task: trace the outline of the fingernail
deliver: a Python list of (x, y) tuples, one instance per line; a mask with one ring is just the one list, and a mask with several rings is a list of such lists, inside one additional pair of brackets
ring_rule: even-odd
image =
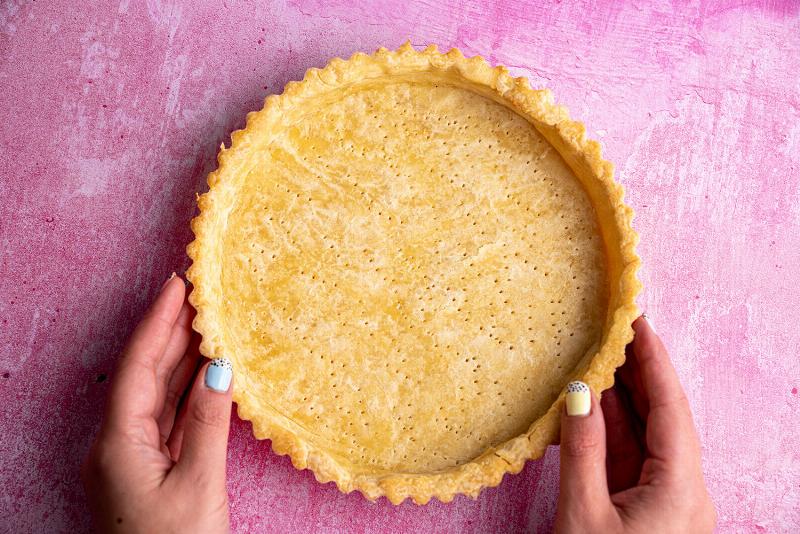
[(589, 414), (591, 410), (591, 394), (588, 385), (580, 381), (574, 381), (567, 384), (566, 403), (567, 416), (585, 416)]
[(229, 359), (225, 358), (217, 358), (212, 360), (207, 368), (205, 378), (205, 385), (212, 390), (222, 393), (227, 392), (231, 382), (232, 376), (232, 365)]
[(657, 331), (656, 330), (654, 326), (653, 322), (651, 318), (648, 314), (644, 313), (643, 312), (642, 317), (648, 324), (653, 332)]

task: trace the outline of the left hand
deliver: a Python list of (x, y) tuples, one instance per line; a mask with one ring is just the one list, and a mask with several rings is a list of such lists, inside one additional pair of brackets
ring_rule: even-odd
[(159, 295), (136, 329), (123, 352), (114, 375), (103, 424), (82, 469), (82, 476), (96, 526), (101, 532), (229, 532), (228, 500), (225, 483), (227, 445), (232, 397), (230, 362), (223, 359), (207, 362), (202, 366), (178, 414), (178, 408), (199, 362), (199, 337), (192, 332), (191, 325), (195, 312), (186, 300), (186, 289), (182, 279), (173, 275), (164, 285)]

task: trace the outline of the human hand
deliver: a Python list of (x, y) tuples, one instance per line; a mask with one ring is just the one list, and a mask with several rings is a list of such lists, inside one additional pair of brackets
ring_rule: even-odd
[(646, 320), (642, 316), (633, 323), (635, 338), (626, 349), (628, 361), (617, 370), (615, 387), (604, 392), (600, 404), (583, 383), (571, 383), (571, 389), (583, 390), (568, 394), (567, 407), (562, 414), (560, 488), (555, 531), (562, 533), (589, 532), (661, 533), (684, 532), (712, 532), (716, 521), (716, 513), (706, 488), (701, 469), (700, 446), (687, 400), (665, 348)]
[(232, 397), (230, 362), (222, 358), (202, 365), (187, 398), (181, 403), (199, 362), (199, 337), (191, 331), (191, 323), (195, 313), (185, 298), (186, 289), (182, 280), (173, 274), (132, 335), (120, 358), (112, 383), (103, 424), (82, 468), (82, 476), (96, 527), (103, 532), (225, 532), (229, 531), (228, 500), (225, 483), (226, 455)]

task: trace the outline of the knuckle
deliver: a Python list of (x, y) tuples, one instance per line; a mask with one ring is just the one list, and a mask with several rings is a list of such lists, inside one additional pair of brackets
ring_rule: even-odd
[(167, 331), (171, 330), (174, 323), (162, 315), (160, 315), (153, 310), (148, 310), (143, 318), (142, 323), (147, 322), (158, 328), (163, 329)]
[(215, 428), (223, 427), (227, 424), (228, 418), (228, 413), (219, 406), (219, 404), (208, 398), (201, 398), (196, 401), (190, 411), (192, 420), (199, 425)]
[(615, 512), (611, 509), (603, 508), (598, 506), (584, 505), (575, 506), (578, 502), (568, 506), (563, 506), (559, 503), (553, 532), (557, 534), (568, 533), (592, 533), (615, 534), (626, 532), (624, 526)]
[(657, 401), (651, 402), (649, 406), (650, 410), (664, 410), (666, 409), (684, 411), (690, 411), (689, 406), (688, 399), (683, 391), (681, 391), (673, 395), (665, 396)]
[(599, 438), (595, 436), (586, 434), (580, 434), (563, 441), (561, 446), (563, 450), (563, 454), (568, 457), (575, 458), (593, 457), (597, 455), (600, 448), (601, 443)]

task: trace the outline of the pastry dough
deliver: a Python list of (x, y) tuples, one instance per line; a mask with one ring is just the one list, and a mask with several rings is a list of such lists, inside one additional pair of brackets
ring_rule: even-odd
[(631, 324), (638, 313), (634, 300), (640, 288), (631, 211), (597, 143), (586, 139), (583, 126), (569, 119), (565, 108), (554, 105), (549, 91), (531, 89), (524, 78), (512, 78), (504, 67), (491, 68), (481, 57), (465, 58), (457, 49), (441, 55), (433, 46), (419, 53), (408, 44), (397, 50), (333, 60), (322, 70), (310, 69), (302, 82), (290, 82), (282, 95), (269, 97), (263, 110), (249, 114), (246, 129), (232, 133), (232, 147), (220, 149), (218, 169), (208, 176), (210, 191), (199, 198), (200, 215), (191, 223), (197, 239), (188, 247), (196, 330), (203, 335), (201, 350), (206, 357), (228, 357), (234, 366), (234, 395), (240, 417), (251, 421), (256, 438), (270, 438), (275, 452), (289, 455), (297, 468), (311, 468), (320, 482), (334, 481), (343, 492), (358, 490), (371, 500), (385, 495), (395, 504), (409, 497), (422, 504), (434, 496), (446, 502), (459, 493), (475, 496), (484, 487), (497, 485), (506, 472), (518, 473), (526, 460), (539, 457), (556, 438), (565, 384), (580, 378), (597, 392), (609, 387), (632, 334)]

